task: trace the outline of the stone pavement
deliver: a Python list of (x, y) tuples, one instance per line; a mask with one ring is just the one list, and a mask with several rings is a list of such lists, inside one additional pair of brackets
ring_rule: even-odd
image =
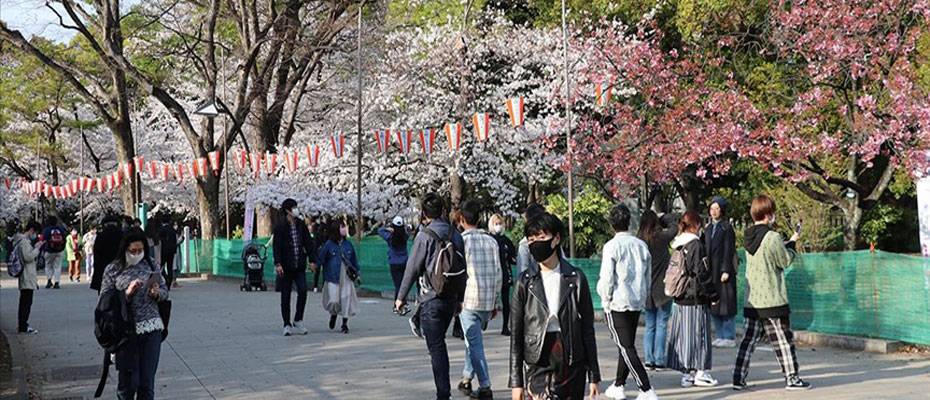
[[(345, 335), (328, 330), (319, 294), (310, 294), (305, 321), (311, 333), (307, 336), (281, 337), (278, 293), (239, 293), (238, 283), (184, 279), (181, 288), (171, 292), (174, 304), (170, 338), (163, 344), (157, 380), (157, 398), (166, 399), (430, 399), (434, 392), (429, 361), (424, 342), (410, 336), (405, 319), (392, 315), (388, 299), (362, 298), (360, 315), (350, 321), (351, 334)], [(656, 372), (649, 374), (662, 399), (851, 399), (927, 399), (930, 392), (930, 357), (915, 355), (880, 355), (823, 348), (799, 348), (802, 375), (815, 385), (812, 392), (785, 393), (772, 349), (757, 349), (750, 378), (754, 390), (744, 393), (733, 392), (728, 385), (736, 351), (731, 349), (714, 351), (714, 375), (723, 383), (717, 388), (680, 388), (677, 372)], [(33, 337), (15, 333), (17, 295), (15, 282), (4, 275), (0, 285), (0, 327), (8, 334), (15, 364), (24, 367), (31, 391), (41, 399), (91, 399), (99, 375), (101, 352), (93, 337), (92, 311), (96, 294), (84, 284), (63, 284), (62, 290), (40, 290), (36, 293), (31, 322), (41, 333)], [(493, 320), (486, 336), (487, 353), (498, 400), (507, 397), (508, 340), (498, 334), (501, 322)], [(605, 326), (596, 326), (603, 379), (602, 390), (609, 385), (616, 370), (617, 350), (612, 346)], [(452, 377), (457, 377), (462, 367), (464, 343), (449, 337)], [(115, 374), (113, 370), (104, 398), (115, 398)], [(628, 395), (635, 396), (631, 378)]]

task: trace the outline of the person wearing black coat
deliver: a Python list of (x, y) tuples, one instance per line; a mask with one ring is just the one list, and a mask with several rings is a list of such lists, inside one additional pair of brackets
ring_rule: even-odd
[(163, 269), (162, 273), (170, 290), (175, 280), (174, 271), (174, 259), (177, 252), (178, 245), (177, 240), (177, 233), (174, 228), (170, 223), (165, 223), (160, 228), (159, 233), (161, 248), (161, 254), (160, 258)]
[(93, 273), (91, 281), (90, 288), (99, 292), (101, 288), (103, 276), (106, 267), (116, 259), (118, 255), (118, 248), (122, 240), (124, 233), (117, 216), (107, 216), (101, 222), (101, 226), (96, 237), (93, 249), (94, 253)]
[[(306, 335), (308, 331), (302, 324), (307, 296), (306, 270), (309, 260), (311, 269), (316, 271), (317, 248), (307, 226), (297, 215), (297, 201), (289, 198), (282, 203), (281, 211), (284, 216), (273, 228), (273, 256), (277, 278), (276, 288), (281, 292), (281, 313), (284, 325), (284, 336), (289, 336), (293, 333)], [(297, 304), (292, 324), (290, 316), (290, 301), (292, 287), (297, 289)]]
[(705, 227), (702, 236), (702, 240), (711, 270), (713, 274), (713, 282), (720, 300), (711, 305), (711, 317), (714, 323), (716, 339), (712, 342), (714, 347), (735, 347), (735, 317), (737, 310), (736, 268), (738, 261), (736, 254), (735, 233), (730, 223), (724, 219), (726, 213), (727, 201), (719, 196), (713, 198), (709, 208), (712, 221)]
[(664, 294), (665, 276), (670, 260), (669, 248), (678, 233), (677, 216), (673, 214), (664, 214), (661, 218), (651, 210), (647, 210), (642, 215), (639, 228), (638, 237), (648, 245), (651, 257), (651, 283), (645, 305), (644, 355), (646, 369), (664, 369), (666, 365), (666, 348), (667, 326), (672, 307), (672, 299)]
[(501, 334), (507, 337), (511, 335), (509, 320), (510, 311), (511, 289), (513, 282), (512, 268), (516, 263), (517, 250), (512, 240), (503, 233), (504, 223), (503, 217), (498, 214), (494, 214), (489, 220), (489, 231), (498, 244), (500, 261), (503, 276), (501, 291), (503, 325)]

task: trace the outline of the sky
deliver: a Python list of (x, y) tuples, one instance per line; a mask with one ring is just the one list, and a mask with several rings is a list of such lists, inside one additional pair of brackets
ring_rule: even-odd
[[(71, 30), (60, 27), (57, 16), (45, 6), (46, 0), (0, 0), (0, 19), (12, 29), (19, 30), (28, 38), (37, 35), (56, 41), (65, 42), (71, 39), (75, 32)], [(124, 0), (121, 8), (125, 9), (139, 2), (139, 0)], [(66, 14), (62, 10), (62, 15)]]

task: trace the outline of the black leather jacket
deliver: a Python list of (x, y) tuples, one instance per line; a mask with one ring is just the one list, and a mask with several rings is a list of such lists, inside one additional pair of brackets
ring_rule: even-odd
[[(520, 274), (515, 284), (510, 318), (511, 330), (510, 373), (509, 388), (524, 388), (524, 364), (532, 366), (539, 362), (545, 337), (549, 312), (538, 264), (534, 265)], [(581, 363), (586, 366), (589, 382), (594, 383), (600, 382), (600, 376), (594, 327), (594, 310), (587, 279), (582, 272), (563, 259), (560, 264), (562, 276), (560, 309), (558, 313), (564, 350), (567, 357), (568, 365), (577, 365)]]

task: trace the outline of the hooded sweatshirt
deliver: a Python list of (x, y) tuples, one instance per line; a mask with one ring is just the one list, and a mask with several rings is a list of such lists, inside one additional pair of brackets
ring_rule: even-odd
[(745, 243), (747, 263), (746, 270), (746, 301), (744, 309), (744, 316), (752, 319), (787, 317), (790, 313), (784, 276), (784, 269), (788, 267), (796, 255), (793, 242), (785, 243), (781, 234), (773, 230), (767, 225), (754, 225), (745, 231)]

